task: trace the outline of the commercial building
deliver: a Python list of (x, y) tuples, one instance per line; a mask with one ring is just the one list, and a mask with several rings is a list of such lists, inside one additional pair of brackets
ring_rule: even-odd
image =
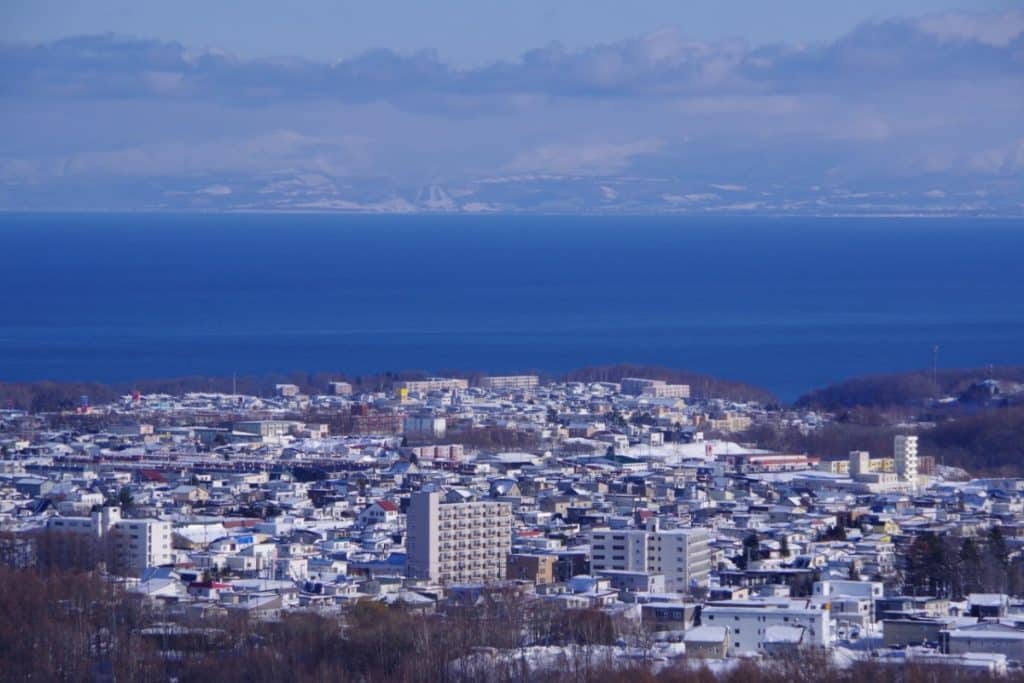
[(817, 457), (804, 454), (795, 454), (759, 452), (755, 453), (731, 453), (718, 456), (725, 464), (729, 470), (741, 473), (760, 473), (794, 471), (801, 471), (816, 467), (819, 461)]
[(672, 592), (685, 592), (694, 587), (707, 585), (710, 571), (710, 552), (708, 530), (699, 528), (661, 529), (658, 520), (654, 518), (649, 520), (647, 529), (596, 529), (591, 532), (592, 568), (595, 573), (610, 571), (643, 572), (665, 575), (665, 590)]
[(407, 514), (407, 526), (408, 576), (450, 583), (469, 583), (499, 580), (506, 578), (506, 560), (511, 548), (511, 507), (505, 503), (485, 501), (445, 502), (439, 492), (420, 492), (411, 496)]

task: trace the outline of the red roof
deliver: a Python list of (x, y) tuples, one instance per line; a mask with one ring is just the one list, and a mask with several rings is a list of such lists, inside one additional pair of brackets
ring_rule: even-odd
[(377, 505), (382, 509), (387, 512), (398, 512), (399, 510), (398, 506), (394, 503), (388, 500), (378, 500)]
[(228, 529), (253, 527), (261, 520), (246, 518), (229, 518), (222, 521), (223, 526)]
[(141, 478), (145, 481), (166, 483), (166, 478), (160, 471), (153, 469), (141, 469), (139, 473)]

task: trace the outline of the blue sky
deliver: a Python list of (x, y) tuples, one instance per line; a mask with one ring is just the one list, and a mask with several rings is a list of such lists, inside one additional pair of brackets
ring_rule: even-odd
[(862, 2), (720, 0), (716, 2), (571, 0), (325, 2), (157, 2), (38, 0), (7, 0), (0, 9), (0, 208), (168, 208), (414, 211), (572, 211), (976, 213), (1024, 214), (1024, 4), (1002, 0)]

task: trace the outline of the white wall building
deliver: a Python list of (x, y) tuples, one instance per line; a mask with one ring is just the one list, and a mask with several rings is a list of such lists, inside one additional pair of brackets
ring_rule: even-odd
[(707, 530), (699, 528), (673, 529), (661, 529), (656, 518), (648, 521), (648, 528), (642, 530), (628, 529), (596, 529), (591, 532), (592, 570), (596, 573), (602, 571), (620, 571), (656, 573), (665, 575), (665, 589), (670, 592), (685, 592), (696, 586), (707, 586), (710, 569), (710, 557), (709, 538)]
[(113, 563), (112, 570), (117, 573), (136, 575), (146, 568), (170, 564), (174, 561), (171, 540), (171, 522), (152, 519), (122, 519), (120, 507), (107, 506), (87, 517), (53, 517), (48, 520), (47, 527), (52, 532), (89, 536), (98, 542), (105, 540), (109, 542), (109, 557)]
[(536, 388), (539, 384), (539, 378), (535, 375), (511, 375), (509, 376), (486, 376), (480, 378), (478, 384), (480, 388), (495, 390), (520, 390)]
[(640, 378), (622, 378), (621, 383), (621, 393), (638, 396), (646, 396), (658, 398), (690, 398), (690, 386), (685, 384), (669, 384), (663, 380)]
[(507, 556), (511, 550), (511, 508), (508, 504), (488, 501), (454, 502), (443, 502), (439, 492), (422, 492), (412, 495), (407, 515), (407, 528), (408, 576), (416, 578), (426, 578), (447, 583), (485, 582), (505, 578)]
[(452, 378), (439, 378), (435, 377), (422, 380), (411, 380), (399, 382), (396, 386), (397, 389), (405, 389), (411, 393), (425, 394), (436, 391), (441, 391), (464, 390), (468, 388), (468, 380)]
[(803, 636), (800, 642), (801, 646), (829, 647), (832, 643), (831, 616), (828, 603), (803, 599), (781, 598), (759, 600), (739, 600), (707, 603), (701, 614), (701, 625), (727, 627), (730, 631), (730, 641), (729, 652), (730, 656), (753, 653), (764, 652), (771, 639), (773, 627), (793, 627), (803, 629)]
[(445, 437), (447, 425), (446, 418), (429, 415), (414, 415), (405, 417), (403, 428), (404, 434), (410, 438), (427, 439), (440, 439)]
[(896, 473), (900, 477), (901, 481), (909, 483), (913, 486), (917, 486), (918, 478), (918, 437), (914, 435), (895, 435), (894, 440), (894, 457)]

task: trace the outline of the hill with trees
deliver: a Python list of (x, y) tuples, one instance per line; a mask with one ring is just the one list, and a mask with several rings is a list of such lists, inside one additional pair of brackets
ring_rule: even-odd
[(1002, 366), (983, 368), (938, 370), (933, 377), (931, 370), (925, 370), (895, 374), (883, 374), (852, 378), (836, 384), (813, 390), (798, 399), (795, 405), (799, 407), (835, 411), (861, 407), (919, 406), (936, 399), (949, 396), (965, 396), (973, 385), (988, 380), (1017, 383), (1024, 382), (1024, 366)]

